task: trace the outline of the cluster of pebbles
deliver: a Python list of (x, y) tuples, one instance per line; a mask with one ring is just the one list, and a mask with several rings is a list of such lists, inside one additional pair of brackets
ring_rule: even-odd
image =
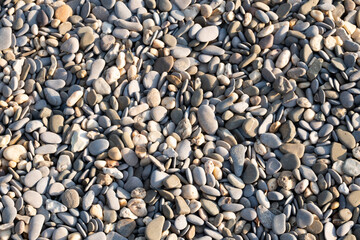
[(127, 1), (103, 0), (38, 1), (26, 0), (1, 0), (0, 12), (0, 239), (104, 240), (219, 239), (249, 240), (262, 239), (283, 240), (302, 239), (349, 240), (360, 239), (360, 107), (360, 0), (254, 0), (131, 0)]

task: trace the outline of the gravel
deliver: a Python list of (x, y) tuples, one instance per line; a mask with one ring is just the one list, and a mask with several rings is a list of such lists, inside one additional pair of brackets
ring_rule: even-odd
[(264, 1), (116, 0), (70, 1), (3, 1), (0, 28), (0, 239), (127, 239), (131, 240), (192, 239), (359, 239), (360, 173), (360, 96), (360, 4), (358, 0), (334, 1)]

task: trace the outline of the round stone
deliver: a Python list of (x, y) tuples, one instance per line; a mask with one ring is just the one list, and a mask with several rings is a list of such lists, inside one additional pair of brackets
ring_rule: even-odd
[(78, 192), (74, 189), (68, 189), (62, 194), (61, 199), (62, 203), (68, 208), (70, 209), (73, 208), (77, 208), (80, 204), (80, 198)]
[(109, 145), (109, 141), (105, 139), (98, 139), (90, 143), (88, 147), (90, 154), (96, 156), (104, 152), (108, 149)]

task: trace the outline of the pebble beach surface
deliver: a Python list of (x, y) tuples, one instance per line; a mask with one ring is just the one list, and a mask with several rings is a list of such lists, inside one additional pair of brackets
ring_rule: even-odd
[(0, 10), (0, 239), (59, 240), (162, 240), (192, 239), (203, 240), (297, 240), (354, 240), (360, 237), (360, 0), (255, 0), (124, 0), (78, 0), (62, 1), (2, 0)]

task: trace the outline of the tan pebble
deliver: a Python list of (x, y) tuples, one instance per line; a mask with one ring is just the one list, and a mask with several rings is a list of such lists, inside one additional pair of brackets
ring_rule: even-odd
[(316, 21), (321, 22), (324, 20), (324, 14), (319, 10), (312, 10), (310, 13), (310, 14)]
[(21, 104), (28, 101), (29, 100), (29, 96), (25, 94), (20, 94), (15, 97), (15, 101), (19, 104)]
[(143, 199), (131, 199), (128, 203), (127, 207), (131, 210), (131, 212), (135, 214), (136, 216), (141, 217), (145, 217), (147, 215), (147, 211), (146, 204)]
[(145, 158), (147, 155), (147, 151), (146, 147), (141, 145), (137, 145), (135, 148), (135, 154), (141, 159)]
[(135, 79), (137, 76), (137, 69), (135, 65), (131, 65), (128, 70), (127, 72), (128, 80), (130, 80), (130, 81)]
[(212, 13), (212, 7), (210, 5), (206, 4), (201, 4), (201, 9), (200, 7), (201, 15), (204, 16), (206, 18), (210, 17)]
[(214, 169), (213, 174), (216, 180), (218, 180), (222, 179), (222, 174), (223, 176), (221, 169), (218, 167), (214, 167)]
[(167, 109), (169, 109), (167, 110), (171, 109), (175, 108), (176, 102), (175, 98), (173, 97), (166, 97), (162, 99), (161, 104), (163, 106)]
[(118, 147), (115, 147), (111, 148), (108, 152), (108, 156), (113, 160), (121, 160), (122, 156), (120, 151)]
[(272, 123), (269, 129), (270, 134), (271, 133), (273, 133), (277, 132), (281, 125), (282, 124), (278, 121), (277, 121), (273, 123)]
[(90, 209), (90, 215), (94, 217), (99, 218), (101, 221), (103, 218), (103, 214), (102, 207), (98, 204), (94, 204), (96, 205), (92, 205), (92, 207)]
[(60, 25), (61, 21), (58, 19), (53, 19), (51, 22), (51, 27), (56, 28)]
[(334, 210), (335, 209), (336, 209), (340, 206), (339, 202), (335, 201), (337, 202), (333, 202), (330, 207), (330, 208)]
[(66, 22), (69, 17), (72, 16), (73, 12), (72, 8), (68, 5), (66, 3), (55, 10), (55, 18), (60, 20), (62, 22)]
[(69, 234), (67, 239), (70, 240), (81, 240), (82, 238), (81, 234), (77, 232), (76, 232)]
[(274, 191), (276, 190), (278, 186), (277, 181), (275, 178), (270, 179), (267, 183), (267, 185), (269, 189), (269, 191)]
[(323, 37), (322, 35), (318, 35), (310, 39), (310, 45), (313, 51), (318, 52), (323, 48)]
[(165, 47), (165, 43), (162, 41), (158, 39), (155, 39), (152, 46), (155, 48), (160, 49), (164, 48)]
[(22, 159), (25, 159), (27, 154), (27, 151), (24, 146), (20, 145), (13, 145), (6, 148), (3, 153), (3, 156), (6, 160), (11, 161), (18, 162)]

